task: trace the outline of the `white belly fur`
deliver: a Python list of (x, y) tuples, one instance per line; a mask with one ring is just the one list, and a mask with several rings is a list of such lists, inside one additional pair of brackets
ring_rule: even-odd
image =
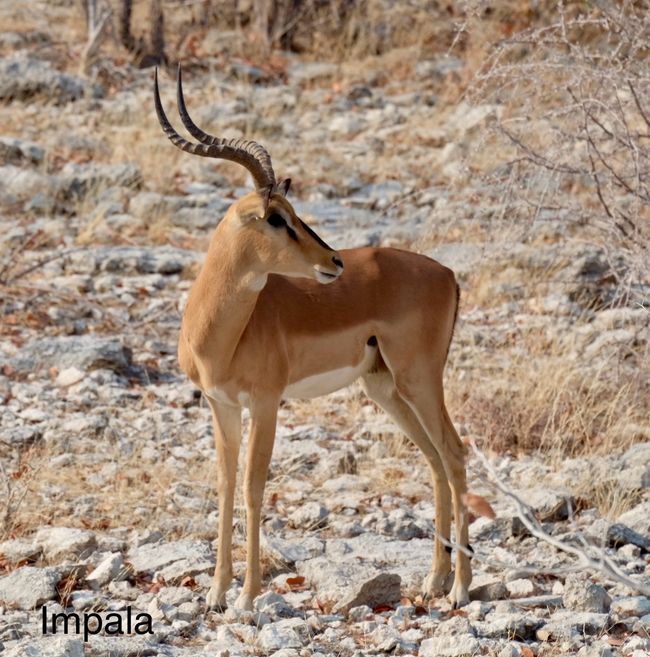
[(283, 393), (282, 398), (312, 398), (327, 394), (351, 384), (370, 368), (376, 358), (377, 346), (366, 346), (363, 359), (356, 365), (328, 371), (299, 380), (286, 387)]

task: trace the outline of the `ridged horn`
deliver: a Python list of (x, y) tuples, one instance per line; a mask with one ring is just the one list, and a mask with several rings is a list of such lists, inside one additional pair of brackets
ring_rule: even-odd
[(185, 139), (173, 128), (164, 111), (160, 97), (158, 82), (157, 67), (154, 72), (154, 99), (157, 116), (160, 124), (166, 135), (175, 146), (186, 152), (204, 157), (223, 159), (235, 162), (243, 166), (252, 174), (257, 191), (276, 188), (276, 181), (269, 153), (258, 142), (241, 139), (226, 139), (214, 137), (204, 132), (194, 124), (187, 111), (182, 93), (181, 70), (179, 65), (178, 78), (178, 100), (179, 112), (183, 123), (190, 133), (202, 143), (195, 144)]

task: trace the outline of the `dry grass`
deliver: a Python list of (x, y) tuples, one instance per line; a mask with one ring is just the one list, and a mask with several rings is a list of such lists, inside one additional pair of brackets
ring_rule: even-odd
[(558, 460), (564, 457), (598, 453), (607, 454), (621, 451), (644, 437), (637, 432), (647, 421), (648, 382), (650, 373), (647, 347), (639, 353), (634, 353), (628, 344), (614, 345), (597, 360), (585, 354), (588, 348), (578, 343), (577, 335), (555, 335), (545, 331), (522, 331), (512, 336), (511, 344), (494, 349), (491, 357), (484, 353), (483, 371), (450, 368), (448, 388), (454, 415), (466, 422), (485, 447), (498, 452), (542, 452)]
[[(215, 479), (216, 468), (212, 460), (199, 459), (181, 470), (165, 461), (165, 454), (154, 463), (139, 452), (124, 454), (118, 440), (111, 440), (109, 428), (101, 439), (104, 459), (99, 460), (87, 451), (51, 444), (39, 444), (21, 452), (18, 460), (6, 468), (7, 488), (2, 495), (3, 523), (0, 527), (0, 538), (19, 537), (28, 534), (36, 528), (47, 525), (76, 526), (99, 531), (127, 528), (131, 530), (170, 526), (175, 525), (181, 515), (186, 526), (170, 530), (169, 538), (178, 538), (190, 532), (195, 535), (212, 537), (215, 528), (204, 523), (207, 513), (216, 506), (216, 496), (211, 484)], [(178, 505), (170, 491), (175, 486), (187, 487), (203, 504), (199, 509)], [(67, 454), (75, 456), (63, 465), (51, 466), (52, 460)], [(86, 441), (81, 444), (87, 447), (95, 443)], [(204, 525), (205, 531), (196, 529)]]

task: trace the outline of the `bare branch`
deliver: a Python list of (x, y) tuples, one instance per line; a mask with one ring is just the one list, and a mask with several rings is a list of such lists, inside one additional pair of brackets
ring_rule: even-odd
[(633, 590), (646, 595), (650, 595), (650, 586), (634, 579), (624, 573), (603, 550), (591, 545), (582, 538), (581, 542), (584, 547), (576, 547), (558, 539), (544, 530), (530, 506), (526, 504), (516, 492), (504, 482), (485, 455), (478, 448), (474, 440), (469, 439), (469, 443), (475, 456), (479, 461), (487, 474), (487, 479), (500, 492), (515, 503), (518, 517), (531, 535), (576, 558), (576, 569), (599, 572), (608, 579), (621, 583)]

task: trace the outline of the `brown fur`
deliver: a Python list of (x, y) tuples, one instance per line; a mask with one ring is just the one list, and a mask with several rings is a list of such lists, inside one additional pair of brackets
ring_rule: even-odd
[[(362, 377), (368, 394), (383, 407), (423, 451), (431, 468), (436, 495), (436, 529), (442, 537), (449, 538), (451, 505), (456, 516), (456, 541), (467, 545), (467, 519), (461, 499), (466, 490), (463, 447), (445, 409), (442, 376), (458, 308), (458, 288), (452, 271), (425, 256), (393, 248), (360, 248), (335, 252), (309, 234), (283, 195), (273, 194), (267, 207), (261, 196), (253, 192), (234, 204), (214, 233), (204, 265), (191, 290), (183, 319), (179, 349), (180, 366), (208, 397), (213, 414), (219, 471), (219, 546), (213, 587), (208, 596), (208, 606), (222, 606), (232, 576), (231, 545), (233, 497), (240, 440), (240, 406), (249, 406), (252, 423), (244, 485), (247, 513), (247, 574), (237, 605), (251, 609), (253, 597), (260, 592), (259, 525), (263, 492), (274, 439), (278, 404), (288, 386), (296, 390), (315, 377), (332, 377), (335, 382), (347, 372)], [(424, 585), (428, 595), (440, 589), (451, 568), (450, 558), (441, 541), (436, 541), (434, 565)], [(471, 571), (466, 555), (459, 556), (451, 599), (456, 603), (466, 603)], [(272, 227), (264, 218), (275, 212), (282, 214), (299, 239), (292, 239), (285, 227)], [(323, 271), (339, 277), (328, 285), (317, 282)], [(343, 274), (336, 265), (338, 258), (344, 262)]]

